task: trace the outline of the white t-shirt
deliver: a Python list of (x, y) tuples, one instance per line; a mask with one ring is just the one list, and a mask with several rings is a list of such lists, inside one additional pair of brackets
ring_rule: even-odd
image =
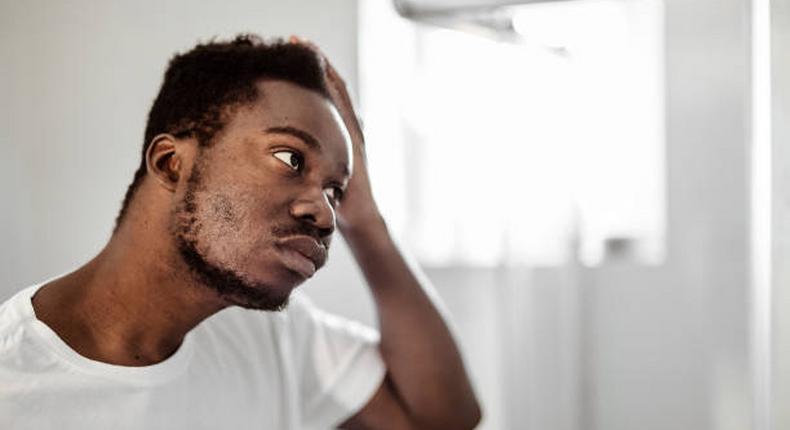
[(382, 382), (386, 368), (378, 351), (378, 333), (368, 327), (323, 312), (313, 306), (303, 294), (295, 291), (286, 310), (278, 313), (228, 308), (207, 319), (187, 334), (179, 349), (167, 359), (154, 365), (139, 367), (119, 366), (92, 360), (75, 353), (53, 330), (36, 318), (30, 299), (40, 284), (21, 291), (0, 306), (0, 429), (56, 429), (60, 430), (121, 429), (328, 429), (337, 426), (364, 406)]

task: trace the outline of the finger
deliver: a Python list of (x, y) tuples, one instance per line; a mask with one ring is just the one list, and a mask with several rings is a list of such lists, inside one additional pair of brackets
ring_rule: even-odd
[(325, 70), (328, 76), (333, 80), (343, 82), (342, 78), (323, 52), (315, 43), (309, 40), (299, 36), (291, 35), (289, 38), (289, 42), (303, 45), (314, 51), (318, 55), (325, 67)]
[(314, 51), (318, 54), (323, 57), (324, 56), (320, 48), (316, 44), (309, 40), (300, 36), (292, 35), (289, 39), (290, 42), (304, 45)]

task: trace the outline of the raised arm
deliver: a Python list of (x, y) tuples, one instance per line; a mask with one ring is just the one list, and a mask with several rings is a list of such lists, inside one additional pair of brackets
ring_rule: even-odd
[(439, 301), (427, 278), (416, 265), (406, 260), (393, 240), (373, 198), (367, 171), (364, 139), (344, 82), (316, 46), (301, 39), (292, 38), (290, 42), (307, 44), (323, 58), (327, 83), (333, 98), (351, 137), (354, 155), (353, 173), (345, 196), (337, 211), (338, 227), (349, 245), (370, 287), (377, 309), (381, 334), (381, 353), (388, 369), (386, 379), (373, 398), (364, 408), (341, 426), (350, 429), (404, 428), (447, 429), (470, 429), (476, 426), (481, 417), (481, 412), (455, 341), (440, 310)]

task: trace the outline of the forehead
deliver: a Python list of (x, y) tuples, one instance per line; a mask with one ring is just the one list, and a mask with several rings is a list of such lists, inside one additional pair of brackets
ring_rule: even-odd
[(264, 131), (271, 128), (290, 127), (304, 131), (317, 139), (325, 153), (339, 157), (338, 161), (348, 162), (350, 154), (350, 140), (341, 118), (333, 104), (322, 95), (289, 82), (276, 80), (263, 80), (257, 84), (259, 96), (253, 104), (246, 108), (241, 109), (232, 117), (227, 125), (229, 129), (254, 129), (258, 131)]

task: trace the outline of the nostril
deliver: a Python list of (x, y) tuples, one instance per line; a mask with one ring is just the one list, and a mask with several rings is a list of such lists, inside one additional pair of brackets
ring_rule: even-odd
[[(319, 231), (323, 238), (330, 235), (334, 232), (335, 218), (334, 209), (329, 205), (324, 206), (319, 202), (314, 199), (305, 199), (292, 202), (290, 209), (291, 216), (306, 224), (308, 224), (318, 233)], [(325, 196), (322, 192), (320, 196)]]
[(320, 236), (320, 237), (325, 238), (330, 236), (333, 234), (334, 228), (318, 228), (318, 232)]
[(301, 216), (302, 220), (309, 222), (311, 224), (315, 224), (317, 221), (315, 215), (311, 214), (305, 214)]
[(311, 213), (305, 213), (297, 217), (297, 218), (304, 223), (310, 226), (310, 227), (318, 237), (324, 238), (332, 235), (334, 231), (334, 226), (324, 226), (322, 222), (319, 222), (318, 218), (315, 214)]

